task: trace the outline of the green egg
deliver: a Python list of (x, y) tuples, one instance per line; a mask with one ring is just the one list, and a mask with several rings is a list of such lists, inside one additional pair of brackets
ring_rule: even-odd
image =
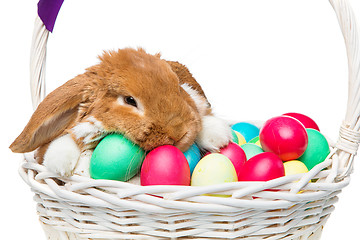
[(127, 181), (138, 173), (145, 156), (144, 150), (120, 134), (111, 134), (103, 138), (94, 150), (90, 163), (90, 176), (94, 179), (103, 179), (112, 180)]
[(265, 151), (262, 148), (257, 145), (253, 143), (248, 143), (241, 145), (241, 147), (244, 151), (246, 155), (247, 160), (248, 160), (254, 156), (260, 153), (262, 153)]
[(318, 131), (314, 129), (307, 128), (306, 130), (308, 137), (308, 145), (304, 153), (298, 160), (302, 161), (306, 166), (310, 171), (315, 165), (316, 165), (324, 161), (330, 152), (330, 148), (328, 143), (325, 137)]
[(249, 141), (249, 143), (253, 143), (259, 146), (260, 148), (261, 146), (259, 136), (256, 136), (256, 137)]

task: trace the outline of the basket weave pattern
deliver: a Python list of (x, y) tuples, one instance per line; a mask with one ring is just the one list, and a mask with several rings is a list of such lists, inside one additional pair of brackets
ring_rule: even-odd
[[(325, 183), (326, 178), (331, 174), (330, 170), (322, 171), (315, 176), (321, 183), (309, 183), (301, 189), (302, 193), (292, 193), (290, 189), (295, 188), (302, 174), (291, 176), (290, 183), (282, 179), (277, 179), (264, 183), (251, 183), (241, 182), (225, 184), (211, 187), (189, 187), (155, 186), (141, 187), (128, 183), (103, 180), (90, 180), (84, 177), (74, 176), (64, 185), (57, 182), (53, 178), (60, 179), (33, 161), (29, 155), (21, 173), (35, 193), (35, 200), (38, 204), (37, 209), (40, 216), (40, 221), (47, 225), (46, 229), (50, 232), (52, 228), (57, 230), (56, 234), (66, 236), (70, 239), (181, 239), (211, 239), (220, 238), (233, 239), (243, 237), (247, 239), (306, 239), (323, 226), (330, 214), (334, 209), (333, 204), (338, 200), (337, 196), (340, 192), (349, 182), (349, 177), (338, 183)], [(210, 193), (232, 194), (232, 198), (225, 198), (201, 195)], [(277, 189), (280, 191), (263, 191), (267, 189)], [(67, 239), (53, 236), (49, 239)]]
[[(249, 239), (283, 239), (287, 240), (320, 239), (322, 229), (333, 209), (341, 189), (348, 185), (354, 157), (357, 151), (360, 140), (359, 127), (360, 103), (360, 61), (359, 46), (354, 15), (347, 0), (330, 0), (338, 18), (345, 41), (348, 56), (349, 70), (349, 97), (346, 116), (343, 124), (340, 129), (340, 135), (337, 143), (331, 145), (331, 152), (324, 162), (316, 166), (308, 173), (283, 177), (266, 182), (239, 182), (203, 187), (175, 186), (140, 186), (129, 183), (105, 180), (95, 180), (80, 176), (74, 176), (64, 179), (49, 171), (35, 161), (32, 153), (26, 155), (19, 173), (35, 194), (40, 221), (49, 239), (55, 240), (80, 239)], [(34, 108), (38, 105), (45, 95), (45, 81), (44, 77), (48, 32), (38, 18), (35, 24), (31, 63), (31, 83)], [(230, 197), (215, 197), (210, 194), (224, 194)]]

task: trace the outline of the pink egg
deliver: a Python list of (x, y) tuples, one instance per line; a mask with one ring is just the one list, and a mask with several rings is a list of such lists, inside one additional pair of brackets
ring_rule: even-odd
[(243, 166), (246, 161), (246, 156), (244, 151), (238, 144), (231, 142), (225, 147), (221, 149), (220, 150), (220, 154), (222, 154), (229, 158), (232, 163), (233, 164), (237, 174), (239, 175), (240, 172)]
[(308, 138), (306, 130), (304, 126), (297, 120), (291, 117), (285, 116), (278, 116), (270, 119), (266, 121), (260, 132), (260, 142), (262, 147), (264, 151), (273, 153), (277, 155), (284, 161), (292, 160), (297, 159), (304, 153), (307, 147), (308, 143)]
[(306, 128), (311, 128), (320, 131), (319, 127), (318, 126), (314, 120), (313, 120), (309, 117), (305, 115), (298, 113), (285, 113), (287, 114), (283, 114), (283, 115), (292, 117), (296, 119), (301, 122), (304, 126)]
[(284, 176), (285, 174), (284, 166), (282, 160), (278, 156), (273, 153), (268, 152), (264, 152), (257, 155), (251, 158), (244, 164), (243, 169), (238, 179), (240, 181), (267, 181)]
[(180, 150), (173, 146), (169, 145), (165, 145), (156, 148), (147, 154), (144, 160), (141, 170), (140, 178), (142, 186), (151, 185), (190, 185), (190, 168), (186, 158), (184, 154)]

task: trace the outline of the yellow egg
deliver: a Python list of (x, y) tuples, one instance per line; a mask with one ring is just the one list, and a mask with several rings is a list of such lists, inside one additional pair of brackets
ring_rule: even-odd
[[(285, 176), (293, 175), (297, 174), (306, 173), (308, 172), (308, 170), (306, 166), (303, 162), (296, 160), (292, 160), (290, 161), (284, 162)], [(298, 194), (304, 193), (303, 192), (303, 191), (299, 191)], [(295, 181), (293, 182), (297, 182), (299, 181)], [(311, 181), (312, 180), (308, 181), (311, 182)]]
[(300, 161), (296, 160), (291, 160), (293, 161), (288, 161), (284, 163), (285, 172), (285, 176), (286, 176), (303, 173), (307, 173), (308, 171), (307, 166), (306, 168), (305, 164)]
[(246, 143), (246, 141), (243, 135), (242, 136), (239, 132), (235, 131), (234, 131), (238, 138), (238, 145), (240, 145), (240, 146)]
[[(202, 158), (196, 166), (193, 172), (191, 180), (191, 186), (203, 186), (219, 184), (230, 182), (238, 182), (237, 174), (233, 165), (231, 161), (225, 156), (221, 154), (217, 153), (212, 153)], [(214, 196), (229, 197), (225, 195), (220, 195), (212, 194)]]

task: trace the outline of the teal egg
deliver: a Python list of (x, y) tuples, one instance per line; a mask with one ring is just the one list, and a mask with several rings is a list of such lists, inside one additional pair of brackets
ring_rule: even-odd
[(253, 143), (248, 143), (241, 145), (241, 147), (244, 151), (246, 155), (247, 160), (248, 160), (254, 156), (258, 154), (262, 153), (265, 151), (262, 148), (257, 145)]
[(259, 136), (260, 129), (254, 125), (246, 122), (240, 122), (235, 124), (230, 128), (240, 133), (245, 138), (246, 142), (250, 142), (249, 141), (257, 136)]
[(316, 165), (324, 161), (330, 152), (330, 148), (326, 138), (318, 131), (314, 129), (308, 128), (306, 130), (308, 137), (308, 145), (304, 153), (298, 160), (302, 161), (305, 164), (309, 171)]
[(201, 158), (201, 153), (199, 147), (194, 143), (184, 154), (189, 164), (190, 169), (190, 173), (192, 174), (195, 167), (200, 160)]
[(112, 180), (127, 181), (138, 173), (145, 156), (144, 150), (120, 134), (110, 134), (103, 138), (94, 150), (91, 158), (90, 165), (90, 176), (94, 179), (103, 179)]

